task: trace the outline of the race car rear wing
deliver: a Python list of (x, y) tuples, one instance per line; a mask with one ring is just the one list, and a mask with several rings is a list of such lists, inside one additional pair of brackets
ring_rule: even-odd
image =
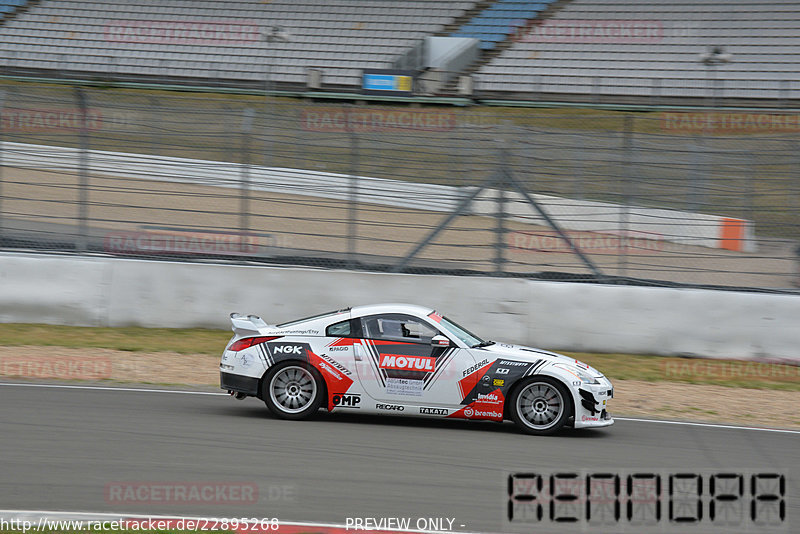
[(262, 320), (259, 316), (253, 315), (244, 316), (238, 313), (234, 312), (230, 314), (230, 318), (232, 325), (232, 330), (237, 334), (243, 336), (247, 336), (261, 333), (261, 328), (266, 328), (270, 326)]

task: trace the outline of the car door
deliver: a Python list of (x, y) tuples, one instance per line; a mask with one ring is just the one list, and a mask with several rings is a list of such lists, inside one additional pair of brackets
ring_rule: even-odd
[(444, 335), (433, 323), (413, 315), (388, 313), (360, 317), (361, 337), (354, 345), (354, 355), (358, 377), (365, 392), (376, 401), (404, 404), (418, 404), (457, 407), (463, 398), (460, 394), (458, 383), (462, 373), (476, 362), (469, 351), (458, 347), (452, 338), (448, 336), (449, 344), (441, 337), (436, 338), (445, 344), (433, 344), (435, 336)]

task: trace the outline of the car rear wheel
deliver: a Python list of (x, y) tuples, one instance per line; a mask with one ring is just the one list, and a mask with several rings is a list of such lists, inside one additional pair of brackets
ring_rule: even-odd
[(309, 365), (302, 362), (281, 362), (270, 369), (263, 382), (262, 397), (269, 410), (278, 418), (296, 420), (308, 418), (317, 411), (323, 400), (324, 390), (321, 379), (316, 371)]
[(541, 376), (527, 379), (517, 387), (511, 399), (511, 417), (520, 429), (526, 433), (536, 435), (550, 435), (562, 428), (572, 413), (572, 402), (569, 393), (563, 384), (552, 378)]

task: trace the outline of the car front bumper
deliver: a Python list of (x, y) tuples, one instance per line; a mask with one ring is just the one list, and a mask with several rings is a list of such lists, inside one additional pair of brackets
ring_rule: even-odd
[(613, 424), (614, 420), (610, 415), (608, 411), (608, 401), (613, 398), (614, 392), (613, 387), (609, 380), (605, 378), (599, 378), (599, 384), (582, 384), (578, 389), (578, 397), (575, 411), (574, 428), (601, 427), (609, 426)]

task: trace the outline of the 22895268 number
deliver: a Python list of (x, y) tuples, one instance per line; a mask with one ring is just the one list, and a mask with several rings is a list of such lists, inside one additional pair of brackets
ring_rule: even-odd
[(658, 527), (658, 531), (671, 530), (683, 532), (688, 525), (699, 525), (710, 527), (746, 529), (761, 532), (786, 532), (786, 474), (765, 471), (648, 472), (644, 471), (604, 472), (535, 472), (507, 473), (506, 522), (513, 524), (573, 524), (617, 526), (626, 525), (637, 528), (637, 532), (645, 532), (648, 527)]

